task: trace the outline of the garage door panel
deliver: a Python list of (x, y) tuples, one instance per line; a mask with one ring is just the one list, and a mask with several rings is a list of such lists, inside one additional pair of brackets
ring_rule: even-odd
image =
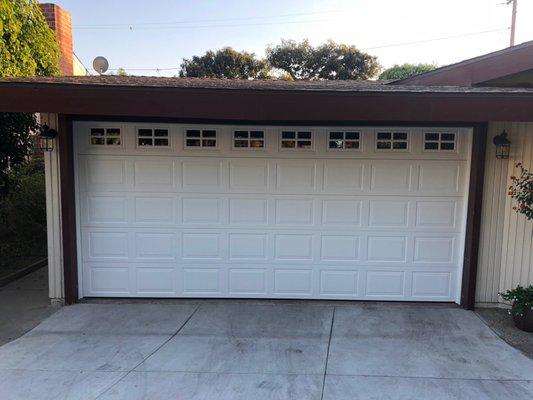
[(267, 288), (268, 272), (266, 268), (229, 268), (229, 294), (239, 296), (250, 295), (267, 295)]
[(455, 237), (429, 237), (426, 236), (422, 237), (414, 237), (414, 263), (435, 264), (445, 264), (452, 265), (455, 261), (455, 244), (456, 240)]
[(409, 201), (387, 200), (370, 200), (369, 205), (369, 226), (377, 228), (408, 228), (409, 222), (409, 213), (410, 203)]
[(461, 218), (460, 210), (462, 205), (460, 199), (438, 200), (433, 199), (431, 200), (421, 200), (416, 202), (416, 227), (423, 229), (455, 229), (459, 226), (459, 222)]
[(138, 191), (171, 192), (176, 192), (175, 162), (171, 159), (164, 160), (156, 159), (143, 159), (133, 161), (133, 180), (134, 186), (133, 190)]
[(431, 194), (444, 196), (449, 195), (456, 195), (463, 190), (461, 183), (462, 181), (461, 176), (462, 167), (455, 162), (431, 162), (427, 161), (419, 166), (418, 190), (420, 194)]
[(325, 227), (334, 226), (343, 226), (356, 227), (361, 226), (362, 222), (362, 215), (361, 217), (363, 202), (364, 201), (356, 199), (326, 199), (322, 201), (322, 223)]
[(205, 295), (209, 296), (220, 295), (223, 293), (223, 288), (222, 284), (223, 278), (223, 271), (218, 268), (211, 268), (199, 266), (195, 266), (191, 267), (183, 267), (183, 276), (182, 280), (183, 284), (183, 295), (198, 296)]
[(317, 164), (315, 161), (303, 160), (287, 160), (281, 161), (275, 161), (276, 179), (276, 191), (280, 193), (314, 193), (317, 188), (316, 182)]
[(144, 233), (136, 233), (134, 236), (134, 242), (135, 258), (143, 260), (149, 259), (154, 260), (175, 260), (177, 257), (176, 251), (178, 247), (177, 235), (173, 233), (151, 233), (146, 232)]
[(405, 272), (401, 271), (366, 271), (366, 294), (368, 297), (391, 298), (401, 298), (405, 296), (406, 283), (405, 280)]
[(373, 161), (371, 165), (371, 174), (370, 189), (371, 193), (381, 193), (389, 195), (396, 194), (405, 194), (410, 193), (413, 189), (412, 181), (413, 177), (413, 170), (415, 167), (411, 162), (386, 160)]
[(265, 193), (270, 190), (269, 173), (269, 166), (267, 160), (255, 160), (233, 160), (229, 161), (229, 187), (231, 192), (258, 193)]
[(358, 284), (359, 280), (359, 271), (340, 269), (325, 269), (320, 271), (320, 294), (326, 297), (339, 298), (357, 298), (359, 294)]
[(313, 200), (302, 198), (285, 198), (279, 199), (275, 199), (275, 219), (276, 225), (297, 226), (303, 225), (303, 226), (315, 224), (315, 201)]
[(230, 225), (247, 225), (260, 226), (267, 225), (269, 216), (268, 209), (268, 198), (231, 198), (229, 201), (229, 221)]
[(306, 234), (288, 233), (286, 234), (274, 234), (274, 259), (284, 261), (288, 260), (311, 261), (313, 260), (313, 242), (314, 234)]
[(222, 223), (222, 213), (223, 201), (220, 197), (182, 197), (182, 222), (184, 225), (193, 224), (205, 224), (210, 225)]
[(369, 262), (400, 263), (406, 263), (408, 260), (408, 237), (403, 235), (393, 236), (382, 234), (375, 235), (370, 233), (367, 238), (367, 259)]
[(357, 235), (321, 234), (321, 260), (326, 262), (333, 261), (357, 262), (360, 258), (360, 237)]
[(337, 160), (327, 160), (324, 164), (323, 192), (329, 194), (356, 194), (364, 191), (365, 165), (362, 161), (346, 160), (339, 161)]
[(182, 233), (182, 250), (181, 254), (183, 259), (196, 259), (203, 260), (201, 259), (219, 260), (223, 258), (222, 247), (222, 233), (203, 233), (197, 232), (195, 233), (187, 232)]
[(121, 232), (91, 231), (85, 231), (83, 234), (83, 241), (86, 245), (84, 247), (85, 251), (84, 258), (87, 260), (100, 260), (104, 259), (113, 260), (124, 260), (129, 258), (130, 238), (129, 232)]
[(114, 225), (121, 224), (119, 225), (128, 224), (129, 221), (128, 214), (129, 201), (127, 196), (118, 196), (87, 193), (83, 200), (81, 202), (81, 211), (82, 219), (84, 224), (105, 225), (105, 224)]
[(135, 224), (142, 225), (160, 226), (165, 225), (176, 225), (176, 200), (174, 196), (170, 197), (148, 196), (135, 196), (133, 200), (134, 202), (134, 220)]
[(136, 293), (138, 296), (157, 297), (170, 297), (175, 296), (177, 283), (176, 268), (172, 267), (163, 268), (157, 265), (151, 265), (137, 266), (135, 270), (136, 286)]
[(182, 162), (182, 189), (186, 192), (220, 192), (225, 190), (222, 177), (224, 170), (224, 162), (217, 160), (205, 159), (207, 160), (186, 160)]
[(432, 272), (421, 271), (417, 272), (413, 272), (412, 291), (412, 297), (432, 298), (436, 300), (449, 298), (451, 297), (452, 275), (450, 272)]
[(84, 184), (83, 188), (87, 191), (124, 191), (130, 189), (131, 183), (128, 178), (129, 164), (126, 158), (118, 157), (95, 157), (81, 156), (79, 162), (80, 164), (79, 169), (81, 172), (80, 179)]

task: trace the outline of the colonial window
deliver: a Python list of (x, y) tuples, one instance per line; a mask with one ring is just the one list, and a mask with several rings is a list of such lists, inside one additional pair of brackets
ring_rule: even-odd
[(328, 134), (328, 149), (333, 150), (360, 150), (360, 132), (350, 131), (330, 131)]
[(265, 146), (265, 140), (264, 131), (258, 130), (235, 130), (233, 133), (233, 148), (238, 149), (244, 148), (259, 149), (263, 149)]
[(313, 137), (312, 132), (308, 131), (287, 131), (281, 131), (281, 149), (313, 149)]
[(185, 148), (217, 148), (217, 130), (207, 129), (203, 130), (199, 129), (187, 129), (185, 136)]
[(381, 150), (404, 151), (408, 149), (408, 132), (390, 131), (381, 131), (376, 133), (376, 149)]
[(121, 146), (121, 132), (120, 128), (91, 128), (90, 133), (90, 144), (97, 146)]
[(169, 147), (169, 133), (168, 129), (161, 129), (141, 128), (137, 130), (137, 147)]
[(441, 133), (435, 132), (425, 132), (424, 135), (424, 151), (454, 151), (456, 148), (456, 133), (445, 132)]

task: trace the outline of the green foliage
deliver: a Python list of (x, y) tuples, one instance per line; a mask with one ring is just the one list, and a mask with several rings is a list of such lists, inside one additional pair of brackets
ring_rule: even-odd
[(267, 59), (272, 67), (283, 71), (290, 76), (292, 80), (339, 80), (368, 79), (374, 77), (380, 68), (377, 58), (359, 50), (354, 46), (338, 44), (331, 40), (314, 48), (307, 39), (300, 42), (289, 40), (282, 40), (281, 44), (276, 46), (267, 48)]
[(40, 10), (38, 3), (34, 0), (0, 0), (0, 76), (22, 76), (45, 75), (57, 75), (59, 71), (59, 59), (60, 53), (58, 44), (54, 33), (49, 27)]
[(533, 173), (527, 170), (521, 163), (517, 163), (515, 167), (520, 169), (520, 176), (511, 176), (511, 180), (512, 184), (509, 188), (508, 194), (518, 203), (513, 208), (517, 213), (524, 214), (527, 220), (533, 220)]
[(382, 80), (396, 80), (405, 79), (416, 75), (435, 70), (437, 66), (433, 64), (422, 63), (416, 64), (405, 63), (401, 65), (396, 64), (392, 67), (385, 70), (380, 74), (379, 79)]
[(46, 255), (46, 209), (44, 171), (44, 162), (40, 159), (35, 159), (26, 163), (16, 172), (12, 172), (10, 179), (12, 183), (10, 193), (0, 199), (0, 252), (2, 256), (1, 265), (5, 259), (31, 255)]
[(123, 76), (127, 76), (129, 75), (125, 69), (121, 67), (119, 67), (116, 71), (114, 75)]
[(267, 63), (263, 60), (257, 59), (253, 53), (243, 52), (236, 51), (230, 47), (226, 47), (216, 51), (208, 51), (202, 56), (193, 56), (192, 59), (184, 59), (181, 65), (180, 77), (200, 77), (217, 78), (240, 79), (265, 79), (269, 77), (269, 68)]
[(513, 307), (511, 313), (517, 316), (523, 316), (527, 309), (533, 309), (533, 285), (529, 285), (529, 286), (525, 288), (519, 285), (515, 289), (506, 291), (505, 293), (498, 293), (504, 300), (509, 301), (513, 303)]

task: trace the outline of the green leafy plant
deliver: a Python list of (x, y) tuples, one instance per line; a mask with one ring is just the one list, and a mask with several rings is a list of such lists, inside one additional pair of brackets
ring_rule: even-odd
[(513, 208), (517, 213), (524, 214), (528, 220), (533, 219), (533, 173), (527, 170), (521, 163), (517, 163), (515, 167), (520, 169), (520, 175), (516, 176), (511, 176), (512, 185), (509, 188), (508, 194), (518, 203)]
[(510, 314), (522, 317), (528, 309), (533, 310), (533, 285), (529, 285), (528, 287), (523, 287), (519, 285), (515, 289), (509, 290), (503, 293), (498, 293), (504, 300), (509, 301), (513, 303), (513, 307)]

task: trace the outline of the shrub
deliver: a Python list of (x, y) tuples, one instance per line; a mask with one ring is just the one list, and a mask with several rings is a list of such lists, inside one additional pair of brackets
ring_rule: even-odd
[(516, 167), (520, 169), (520, 176), (511, 176), (512, 185), (509, 188), (508, 194), (517, 202), (517, 205), (512, 208), (518, 213), (524, 214), (528, 220), (533, 219), (533, 173), (527, 170), (521, 163), (517, 163)]
[(508, 290), (504, 293), (498, 293), (504, 300), (509, 301), (513, 303), (513, 307), (511, 311), (512, 315), (523, 316), (527, 309), (533, 309), (533, 285), (529, 285), (529, 286), (525, 288), (519, 285), (514, 289)]

